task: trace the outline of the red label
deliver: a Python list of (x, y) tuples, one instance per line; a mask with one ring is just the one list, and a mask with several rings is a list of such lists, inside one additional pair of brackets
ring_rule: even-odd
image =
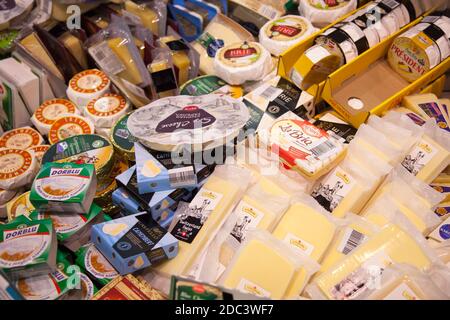
[(249, 47), (251, 48), (241, 49), (243, 48), (230, 49), (225, 52), (224, 57), (227, 59), (239, 58), (249, 56), (257, 53), (256, 49)]
[(297, 35), (301, 32), (301, 29), (292, 26), (284, 25), (273, 25), (270, 30), (272, 32), (277, 32), (281, 34), (282, 35), (289, 37), (293, 37)]

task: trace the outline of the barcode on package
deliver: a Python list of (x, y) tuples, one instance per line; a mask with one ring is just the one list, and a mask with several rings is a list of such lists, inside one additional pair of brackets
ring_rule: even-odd
[(171, 186), (175, 188), (184, 186), (195, 185), (197, 182), (196, 175), (194, 169), (194, 167), (185, 167), (181, 168), (177, 168), (169, 170), (169, 182)]
[(259, 95), (264, 98), (270, 101), (272, 101), (280, 95), (283, 91), (282, 89), (271, 86), (269, 86), (263, 90)]
[(326, 155), (336, 149), (336, 146), (331, 142), (327, 140), (313, 148), (310, 149), (311, 153), (315, 156), (317, 157), (321, 157)]
[(258, 13), (267, 18), (270, 20), (274, 19), (280, 16), (281, 15), (279, 11), (272, 7), (267, 5), (263, 5), (259, 8)]
[(345, 234), (344, 235), (343, 240), (338, 248), (338, 251), (343, 253), (343, 254), (347, 255), (361, 244), (365, 239), (365, 235), (353, 229), (347, 229)]
[(103, 71), (110, 73), (115, 75), (125, 70), (125, 67), (119, 58), (115, 54), (105, 41), (100, 43), (90, 48), (89, 47), (89, 52), (93, 58)]
[(389, 7), (389, 8), (394, 9), (400, 5), (400, 3), (398, 1), (394, 0), (386, 0), (382, 1), (382, 3)]

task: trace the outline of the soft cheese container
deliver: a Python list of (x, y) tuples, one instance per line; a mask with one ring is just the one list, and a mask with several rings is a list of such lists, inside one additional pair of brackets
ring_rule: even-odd
[(46, 101), (39, 106), (36, 110), (31, 118), (32, 122), (42, 135), (48, 135), (51, 126), (57, 118), (58, 118), (63, 114), (78, 114), (79, 112), (76, 105), (72, 102), (68, 100), (64, 99), (52, 99)]
[(316, 27), (321, 28), (326, 26), (341, 17), (349, 13), (357, 8), (358, 0), (332, 1), (308, 0), (300, 0), (298, 9), (301, 15), (305, 17), (311, 21)]
[(72, 101), (81, 109), (86, 106), (89, 102), (91, 100), (99, 97), (105, 93), (109, 92), (111, 83), (105, 73), (97, 69), (89, 69), (75, 75), (69, 82), (67, 90), (67, 94), (68, 98)]

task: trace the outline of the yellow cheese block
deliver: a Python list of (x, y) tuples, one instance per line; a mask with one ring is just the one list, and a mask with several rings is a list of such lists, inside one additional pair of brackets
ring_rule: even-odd
[(64, 79), (64, 77), (56, 66), (53, 60), (42, 43), (38, 37), (35, 33), (31, 33), (31, 34), (22, 39), (20, 42), (25, 48), (34, 58), (51, 71), (51, 73), (61, 79)]
[(125, 10), (136, 16), (140, 18), (142, 25), (151, 31), (155, 35), (159, 35), (159, 30), (158, 26), (159, 18), (158, 14), (153, 10), (144, 5), (139, 5), (131, 1), (125, 1), (124, 6)]
[(289, 197), (293, 195), (293, 194), (289, 192), (292, 190), (287, 189), (283, 189), (283, 187), (277, 184), (277, 183), (270, 179), (264, 176), (261, 176), (258, 182), (258, 183), (264, 191), (264, 192), (269, 193), (275, 196), (280, 196)]
[(125, 66), (125, 70), (124, 70), (117, 74), (120, 77), (136, 85), (137, 85), (143, 82), (143, 80), (137, 66), (130, 53), (126, 44), (125, 40), (119, 37), (107, 40), (108, 45)]
[(191, 243), (180, 241), (178, 256), (171, 260), (166, 261), (155, 267), (155, 270), (159, 271), (168, 275), (180, 275), (190, 271), (196, 259), (197, 254), (203, 250), (210, 237), (213, 237), (217, 229), (222, 222), (225, 216), (230, 209), (232, 204), (237, 200), (240, 195), (239, 181), (235, 181), (225, 180), (214, 175), (212, 175), (198, 193), (191, 203), (202, 202), (206, 197), (204, 193), (212, 194), (218, 203), (212, 208), (205, 222)]
[(280, 299), (284, 297), (291, 282), (298, 268), (293, 261), (284, 255), (276, 248), (272, 247), (265, 242), (259, 239), (251, 239), (240, 251), (238, 256), (229, 267), (229, 271), (225, 274), (220, 284), (227, 288), (236, 289), (262, 297), (269, 297), (272, 299)]
[(393, 263), (403, 263), (412, 265), (421, 270), (426, 270), (432, 265), (432, 258), (426, 246), (421, 242), (426, 242), (425, 239), (420, 239), (412, 236), (406, 231), (395, 224), (388, 224), (381, 231), (355, 250), (352, 254), (332, 267), (315, 279), (314, 284), (322, 295), (329, 299), (351, 299), (366, 291), (371, 282), (371, 272), (376, 271), (386, 267)]
[(369, 221), (361, 217), (350, 215), (346, 217), (351, 220), (351, 222), (339, 230), (334, 240), (325, 254), (321, 262), (321, 269), (315, 275), (315, 279), (321, 274), (329, 270), (334, 265), (351, 253), (355, 249), (379, 231), (378, 227)]
[[(172, 55), (172, 61), (174, 65), (178, 70), (178, 86), (182, 85), (189, 80), (189, 71), (191, 62), (188, 53), (185, 51), (171, 51)], [(179, 39), (173, 36), (168, 36), (158, 39), (165, 44), (169, 42), (179, 40)]]
[(88, 69), (89, 67), (87, 59), (86, 53), (83, 48), (83, 44), (81, 40), (76, 37), (68, 32), (66, 32), (58, 38), (64, 45), (83, 68), (84, 69)]

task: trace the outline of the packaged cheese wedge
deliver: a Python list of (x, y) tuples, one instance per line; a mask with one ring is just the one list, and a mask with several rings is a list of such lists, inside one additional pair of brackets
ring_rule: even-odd
[(376, 199), (368, 208), (364, 210), (363, 215), (369, 220), (382, 227), (394, 219), (396, 215), (401, 215), (408, 219), (415, 228), (425, 236), (429, 234), (441, 221), (432, 210), (428, 209), (421, 201), (414, 197), (414, 194), (409, 193), (396, 189), (391, 189), (391, 192)]
[(430, 119), (434, 119), (436, 123), (440, 128), (450, 132), (450, 120), (447, 111), (441, 103), (437, 96), (431, 93), (432, 94), (427, 94), (408, 96), (403, 99), (402, 105), (406, 107), (415, 113), (419, 115), (422, 119), (426, 120)]
[(307, 256), (294, 250), (287, 244), (275, 238), (266, 231), (257, 230), (248, 233), (247, 239), (236, 254), (229, 266), (219, 281), (220, 285), (230, 289), (235, 289), (261, 297), (274, 299), (293, 298), (300, 295), (312, 274), (317, 271), (319, 265)]
[(367, 291), (373, 285), (374, 281), (389, 265), (399, 263), (409, 264), (420, 270), (426, 271), (431, 268), (432, 264), (439, 260), (434, 252), (428, 245), (424, 237), (403, 217), (397, 216), (394, 220), (383, 227), (380, 232), (374, 235), (366, 242), (358, 247), (348, 256), (334, 265), (315, 279), (312, 284), (307, 287), (306, 291), (311, 298), (320, 299), (345, 300), (354, 299)]
[(223, 224), (220, 228), (220, 232), (216, 235), (213, 241), (209, 244), (202, 262), (195, 274), (197, 279), (208, 282), (215, 282), (219, 278), (243, 243), (247, 236), (248, 231), (257, 229), (262, 230), (272, 231), (289, 205), (289, 196), (278, 195), (276, 192), (265, 191), (260, 182), (248, 189), (240, 201), (233, 210), (226, 218)]
[(289, 244), (294, 250), (299, 251), (309, 256), (316, 261), (320, 262), (324, 253), (333, 240), (337, 226), (338, 221), (329, 215), (314, 199), (307, 195), (303, 194), (299, 194), (292, 199), (290, 207), (283, 216), (272, 233), (275, 237)]
[(159, 0), (155, 1), (151, 4), (147, 3), (142, 4), (138, 4), (132, 1), (128, 0), (124, 2), (124, 11), (121, 12), (130, 18), (135, 20), (140, 23), (145, 27), (149, 29), (154, 35), (159, 36), (163, 36), (165, 32), (166, 19), (167, 11), (164, 2)]
[(224, 165), (216, 168), (214, 174), (209, 177), (207, 181), (199, 191), (189, 205), (183, 206), (178, 210), (170, 228), (172, 234), (180, 241), (178, 254), (176, 258), (165, 262), (155, 267), (156, 270), (167, 275), (176, 275), (187, 274), (192, 268), (197, 256), (204, 248), (209, 239), (214, 236), (227, 213), (236, 203), (242, 196), (250, 181), (251, 177), (250, 173), (246, 170), (233, 165)]
[(328, 248), (321, 261), (321, 268), (314, 276), (314, 278), (327, 271), (334, 265), (347, 256), (354, 250), (364, 243), (375, 234), (380, 231), (380, 227), (364, 218), (348, 212), (343, 219), (336, 232), (334, 240)]

